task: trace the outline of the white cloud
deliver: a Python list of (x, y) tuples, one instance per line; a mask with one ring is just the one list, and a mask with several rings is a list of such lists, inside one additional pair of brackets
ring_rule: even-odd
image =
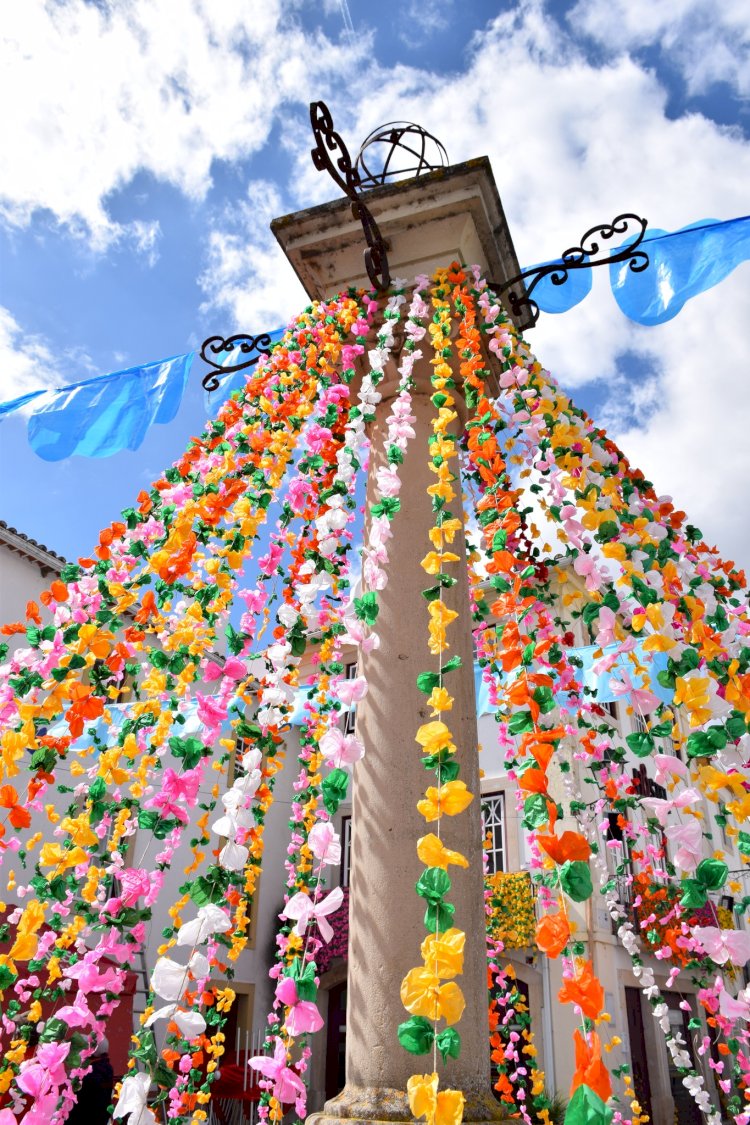
[(49, 343), (41, 337), (26, 334), (7, 308), (0, 307), (0, 402), (10, 401), (32, 391), (60, 386), (66, 382), (58, 361)]
[(606, 0), (580, 0), (568, 16), (571, 26), (589, 35), (602, 47), (612, 52), (657, 46), (669, 54), (670, 62), (679, 69), (690, 93), (703, 94), (716, 82), (727, 82), (742, 96), (750, 95), (750, 10), (744, 0), (657, 0)]
[[(447, 143), (452, 163), (486, 152), (491, 159), (520, 260), (528, 263), (556, 256), (595, 223), (629, 210), (647, 216), (653, 225), (674, 229), (703, 217), (731, 218), (747, 212), (746, 184), (750, 178), (750, 145), (737, 133), (695, 114), (675, 120), (666, 117), (667, 92), (654, 75), (625, 54), (596, 66), (534, 0), (523, 0), (512, 12), (499, 16), (475, 44), (475, 55), (463, 76), (445, 81), (401, 69), (389, 87), (361, 110), (360, 135), (371, 127), (373, 112), (385, 120), (388, 102), (399, 105), (399, 115), (419, 121)], [(746, 317), (748, 266), (744, 266), (721, 286), (689, 304), (672, 323), (658, 328), (643, 328), (627, 320), (614, 303), (605, 268), (595, 272), (593, 293), (577, 308), (560, 317), (543, 316), (530, 339), (540, 358), (568, 389), (596, 381), (607, 389), (609, 400), (603, 412), (628, 455), (663, 492), (669, 492), (723, 552), (750, 566), (750, 522), (746, 517), (745, 483), (750, 475), (750, 399), (746, 375), (750, 330)], [(624, 385), (619, 360), (625, 355), (642, 356), (649, 375), (635, 385)], [(634, 414), (644, 421), (632, 426)]]
[(208, 313), (215, 320), (214, 310), (230, 314), (231, 322), (215, 326), (218, 333), (228, 336), (233, 329), (253, 334), (283, 325), (307, 303), (307, 296), (269, 230), (270, 220), (287, 210), (277, 186), (267, 181), (253, 181), (248, 188), (246, 198), (215, 217), (208, 243), (208, 266), (198, 281), (207, 297), (201, 309), (209, 328)]
[[(14, 110), (3, 115), (2, 150), (14, 157), (4, 161), (0, 178), (0, 215), (8, 225), (24, 226), (41, 209), (100, 249), (122, 235), (122, 229), (107, 212), (107, 195), (128, 183), (138, 171), (146, 171), (194, 199), (202, 199), (210, 185), (214, 159), (236, 160), (257, 152), (266, 143), (275, 117), (286, 101), (308, 101), (312, 91), (328, 86), (329, 76), (357, 64), (357, 50), (338, 46), (319, 34), (308, 36), (278, 0), (249, 5), (242, 0), (124, 0), (105, 8), (80, 0), (25, 0), (8, 8), (3, 17), (0, 103)], [(143, 232), (132, 232), (137, 245)]]

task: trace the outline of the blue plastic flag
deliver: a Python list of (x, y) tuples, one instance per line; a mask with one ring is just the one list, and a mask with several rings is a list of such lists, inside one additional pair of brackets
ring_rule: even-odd
[(48, 461), (58, 461), (76, 454), (91, 457), (105, 457), (125, 449), (135, 450), (139, 448), (150, 426), (155, 423), (166, 424), (174, 419), (182, 399), (194, 353), (185, 354), (85, 381), (49, 395), (29, 419), (28, 428), (29, 441), (36, 454)]
[[(623, 656), (620, 665), (598, 675), (594, 671), (593, 666), (615, 651), (616, 646), (609, 646), (603, 650), (594, 645), (571, 649), (570, 654), (582, 660), (582, 667), (579, 676), (583, 687), (590, 689), (593, 694), (588, 696), (591, 701), (601, 704), (624, 699), (612, 689), (611, 678), (626, 669), (635, 688), (643, 688), (642, 677), (637, 674), (627, 657)], [(672, 702), (673, 692), (661, 686), (656, 679), (658, 672), (667, 669), (667, 656), (663, 653), (650, 653), (645, 651), (641, 640), (634, 651), (638, 661), (649, 669), (650, 689), (659, 699), (668, 704)], [(482, 679), (483, 670), (476, 661), (474, 667), (475, 689), (478, 716), (494, 713), (497, 709), (490, 701), (489, 684)], [(563, 693), (555, 698), (559, 705), (569, 705), (568, 693)], [(512, 677), (503, 675), (503, 681)]]
[(649, 267), (640, 272), (633, 272), (626, 261), (610, 266), (610, 279), (615, 298), (623, 313), (631, 319), (646, 326), (652, 326), (666, 322), (678, 314), (687, 300), (718, 284), (743, 261), (750, 259), (750, 216), (727, 221), (703, 220), (671, 233), (657, 229), (649, 230), (642, 245), (649, 257)]
[(29, 402), (45, 394), (45, 390), (37, 390), (25, 394), (14, 399), (0, 404), (0, 418), (5, 415), (9, 414), (20, 408)]
[[(615, 651), (616, 646), (609, 646), (603, 649), (593, 645), (577, 649), (576, 654), (583, 662), (581, 673), (583, 685), (594, 691), (593, 700), (598, 703), (615, 702), (622, 699), (627, 699), (613, 690), (611, 684), (612, 678), (621, 675), (623, 671), (627, 672), (635, 689), (644, 687), (643, 678), (635, 672), (632, 664), (626, 655), (622, 655), (616, 664), (607, 672), (595, 673), (594, 668), (602, 659)], [(634, 655), (640, 664), (647, 668), (650, 680), (649, 689), (666, 704), (672, 703), (673, 691), (661, 686), (656, 679), (659, 672), (667, 670), (667, 656), (663, 653), (646, 651), (643, 646), (644, 642), (640, 639), (634, 651)]]
[[(539, 307), (540, 311), (557, 314), (564, 313), (582, 301), (592, 289), (592, 269), (570, 269), (566, 280), (561, 259), (560, 270), (544, 276), (534, 289), (531, 298)], [(561, 279), (555, 284), (554, 277)], [(531, 269), (541, 268), (537, 266)]]

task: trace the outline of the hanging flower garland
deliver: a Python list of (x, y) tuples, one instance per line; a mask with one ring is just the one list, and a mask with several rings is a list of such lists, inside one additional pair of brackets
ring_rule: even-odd
[[(211, 510), (211, 515), (215, 516), (216, 512), (215, 511), (215, 504), (213, 510)], [(173, 845), (178, 842), (173, 838), (171, 842)], [(107, 552), (109, 556), (111, 552), (109, 547), (107, 547)], [(216, 721), (214, 715), (211, 715), (211, 720)], [(184, 749), (184, 747), (181, 743), (180, 749)], [(77, 722), (80, 720), (76, 719), (73, 721)], [(222, 425), (224, 424), (219, 422), (218, 425)], [(281, 466), (283, 465), (283, 461), (281, 461)], [(279, 461), (277, 461), (277, 465), (279, 465)], [(71, 720), (69, 716), (69, 724)], [(190, 753), (193, 753), (192, 748)], [(308, 382), (312, 382), (309, 379)], [(278, 450), (274, 452), (279, 452)], [(93, 795), (98, 795), (97, 793)], [(236, 533), (235, 538), (236, 540)], [(199, 703), (200, 706), (200, 700)], [(75, 852), (74, 855), (75, 857)]]
[[(460, 779), (452, 734), (442, 715), (451, 710), (454, 701), (443, 681), (446, 675), (460, 666), (460, 658), (443, 659), (448, 646), (447, 628), (458, 615), (446, 606), (442, 593), (457, 582), (448, 569), (459, 562), (459, 556), (449, 548), (463, 525), (446, 506), (458, 498), (453, 484), (459, 479), (450, 462), (458, 459), (458, 448), (452, 425), (456, 420), (453, 369), (448, 361), (452, 358), (450, 307), (446, 299), (449, 273), (438, 271), (432, 292), (434, 315), (429, 329), (433, 348), (432, 403), (435, 408), (430, 445), (430, 467), (437, 479), (428, 489), (436, 521), (429, 534), (432, 548), (422, 561), (422, 568), (437, 582), (423, 593), (428, 603), (430, 652), (438, 658), (438, 672), (421, 672), (416, 684), (427, 697), (434, 720), (419, 727), (415, 739), (424, 751), (423, 764), (436, 773), (437, 786), (428, 788), (418, 808), (428, 824), (435, 823), (436, 830), (417, 841), (417, 853), (425, 868), (416, 885), (417, 893), (426, 900), (425, 926), (428, 934), (421, 946), (423, 965), (408, 972), (401, 985), (401, 1000), (412, 1017), (398, 1027), (399, 1042), (412, 1054), (433, 1053), (433, 1073), (412, 1075), (407, 1084), (410, 1108), (415, 1117), (425, 1116), (429, 1122), (461, 1121), (465, 1096), (460, 1090), (440, 1089), (436, 1063), (438, 1052), (443, 1060), (460, 1057), (460, 1037), (453, 1025), (461, 1019), (466, 1001), (454, 978), (462, 972), (465, 932), (453, 925), (455, 907), (445, 900), (451, 886), (448, 865), (468, 866), (465, 856), (446, 847), (442, 840), (442, 817), (460, 815), (474, 798)], [(438, 1020), (444, 1019), (447, 1025), (438, 1032)]]
[[(389, 523), (399, 506), (399, 466), (413, 430), (408, 386), (428, 311), (420, 278), (406, 320), (398, 393), (388, 423), (387, 467), (380, 470), (363, 551), (363, 595), (343, 605), (354, 489), (405, 297), (398, 290), (384, 301), (351, 293), (311, 308), (182, 460), (101, 536), (93, 557), (69, 567), (5, 634), (28, 639), (0, 670), (0, 849), (17, 906), (7, 912), (13, 940), (0, 961), (4, 1032), (11, 1042), (0, 1086), (28, 1120), (62, 1120), (108, 1016), (117, 1008), (125, 979), (190, 818), (185, 809), (202, 805), (184, 884), (151, 980), (160, 1005), (144, 1017), (116, 1114), (141, 1120), (152, 1079), (172, 1121), (204, 1120), (232, 989), (209, 982), (240, 955), (263, 849), (263, 827), (301, 653), (316, 628), (322, 639), (305, 722), (281, 955), (272, 1056), (258, 1061), (268, 1083), (267, 1113), (276, 1119), (290, 1100), (304, 1113), (304, 1072), (316, 989), (312, 919), (325, 937), (324, 868), (339, 847), (330, 819), (348, 789), (346, 767), (360, 751), (333, 719), (366, 685), (341, 680), (341, 644), (376, 646), (377, 595), (387, 580)], [(750, 622), (740, 573), (723, 561), (551, 381), (502, 313), (479, 276), (455, 266), (436, 275), (432, 293), (434, 525), (425, 559), (429, 646), (437, 665), (418, 677), (433, 714), (416, 735), (437, 781), (419, 807), (435, 830), (417, 842), (424, 869), (416, 888), (428, 904), (422, 962), (401, 984), (407, 1019), (398, 1037), (413, 1054), (433, 1052), (433, 1073), (413, 1076), (408, 1093), (413, 1116), (453, 1123), (462, 1114), (462, 1092), (440, 1088), (436, 1055), (458, 1057), (463, 932), (452, 925), (449, 865), (468, 862), (442, 841), (443, 816), (459, 814), (472, 798), (457, 775), (445, 678), (459, 664), (444, 658), (453, 617), (443, 593), (454, 584), (458, 448), (463, 446), (484, 548), (472, 580), (477, 649), (497, 712), (499, 744), (529, 836), (539, 910), (534, 941), (547, 956), (564, 958), (561, 1000), (581, 1014), (569, 1120), (606, 1120), (612, 1085), (602, 1059), (603, 992), (569, 912), (593, 894), (590, 864), (596, 865), (605, 900), (687, 1090), (705, 1113), (711, 1110), (707, 1084), (693, 1066), (644, 954), (670, 964), (667, 988), (686, 966), (722, 1050), (712, 1066), (736, 1122), (750, 1121), (740, 1099), (750, 1086), (747, 1000), (731, 993), (731, 964), (743, 960), (744, 935), (724, 929), (713, 899), (731, 879), (725, 851), (705, 855), (697, 798), (703, 795), (718, 808), (718, 821), (750, 859), (750, 802), (743, 781), (750, 710)], [(250, 592), (239, 630), (229, 616), (241, 570), (302, 440), (306, 447), (260, 570), (284, 582), (273, 644), (251, 657), (272, 617), (263, 582)], [(640, 725), (620, 745), (584, 691), (566, 631), (566, 613), (592, 630), (597, 664)], [(625, 918), (601, 847), (613, 815), (642, 868), (634, 880), (638, 930)], [(541, 507), (557, 526), (566, 557), (546, 564), (507, 466), (515, 448)], [(540, 1076), (512, 1039), (502, 1048), (521, 1116), (546, 1112)], [(666, 799), (637, 793), (626, 770), (627, 752), (652, 763), (668, 787)], [(350, 406), (347, 386), (381, 308), (383, 318), (356, 406)], [(470, 419), (460, 444), (453, 432), (457, 359)], [(246, 741), (234, 785), (223, 795), (216, 779), (241, 739)], [(43, 1004), (53, 1005), (36, 1058), (27, 1058), (27, 1040)], [(657, 685), (673, 693), (669, 705), (655, 695), (650, 655), (664, 654)], [(575, 789), (579, 762), (600, 795), (589, 802)], [(568, 808), (551, 795), (551, 761), (560, 766)], [(68, 782), (72, 801), (64, 812), (46, 793)], [(137, 829), (142, 852), (135, 865), (126, 863), (127, 844)], [(114, 706), (131, 679), (133, 699), (123, 720)], [(160, 1057), (151, 1030), (161, 1020), (169, 1031)], [(658, 750), (664, 738), (687, 755), (687, 764)], [(222, 665), (211, 655), (222, 632), (230, 652)], [(507, 1016), (518, 1007), (511, 987), (499, 1004)], [(225, 841), (206, 868), (212, 833)], [(290, 519), (303, 520), (301, 536), (289, 543)], [(43, 816), (53, 829), (52, 841), (35, 827)], [(285, 577), (281, 558), (289, 546), (293, 561)], [(17, 876), (32, 863), (36, 869), (26, 885)], [(225, 815), (208, 824), (220, 799)], [(577, 829), (560, 829), (569, 812)]]
[[(406, 327), (406, 355), (401, 365), (398, 393), (386, 426), (390, 469), (378, 475), (373, 511), (374, 516), (363, 553), (363, 580), (373, 589), (354, 601), (343, 616), (344, 635), (333, 620), (330, 641), (334, 647), (332, 664), (334, 705), (326, 705), (326, 681), (318, 679), (316, 685), (324, 709), (312, 716), (313, 721), (301, 740), (315, 748), (310, 762), (315, 769), (321, 757), (331, 770), (322, 782), (324, 810), (321, 820), (309, 801), (310, 819), (301, 824), (293, 823), (293, 846), (298, 849), (298, 859), (287, 861), (291, 887), (303, 887), (286, 904), (283, 915), (297, 921), (296, 933), (314, 919), (324, 940), (331, 940), (326, 917), (337, 909), (342, 893), (336, 890), (320, 900), (322, 868), (328, 863), (338, 862), (341, 844), (329, 821), (346, 795), (349, 769), (364, 751), (356, 736), (342, 736), (337, 725), (320, 725), (338, 719), (340, 703), (350, 704), (362, 696), (367, 687), (363, 678), (342, 682), (338, 647), (343, 641), (370, 647), (378, 642), (375, 633), (365, 631), (377, 619), (377, 594), (387, 582), (387, 526), (398, 508), (399, 468), (413, 419), (409, 416), (411, 371), (415, 357), (415, 345), (421, 334), (418, 322), (426, 309), (420, 295), (415, 291)], [(273, 1060), (263, 1055), (250, 1061), (266, 1078), (260, 1083), (273, 1092), (263, 1097), (260, 1114), (277, 1118), (282, 1111), (281, 1085), (297, 1086), (296, 1111), (304, 1116), (304, 1091), (288, 1076), (293, 1034), (317, 1031), (323, 1022), (312, 1010), (317, 982), (314, 957), (318, 942), (306, 938), (303, 948), (290, 950), (289, 938), (283, 930), (278, 939), (280, 959), (272, 974), (277, 980), (274, 1012), (285, 1006), (285, 1016), (269, 1016), (270, 1035), (265, 1048), (274, 1050)], [(371, 373), (362, 380), (357, 407), (350, 412), (331, 490), (352, 491), (353, 479), (350, 471), (359, 467), (367, 439), (364, 427), (381, 397), (377, 385), (382, 382), (405, 297), (398, 291), (387, 301), (375, 348), (369, 354)], [(321, 862), (313, 875), (313, 887), (305, 890), (309, 851)], [(297, 1075), (303, 1072), (307, 1049), (303, 1047), (301, 1063), (294, 1068)], [(378, 306), (371, 302), (368, 311), (371, 317)], [(286, 1060), (281, 1069), (277, 1060)], [(302, 1026), (301, 1009), (306, 1017)]]

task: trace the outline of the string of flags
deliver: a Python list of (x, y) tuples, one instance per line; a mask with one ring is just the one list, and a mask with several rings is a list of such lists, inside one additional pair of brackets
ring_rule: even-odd
[[(54, 390), (39, 389), (0, 404), (0, 420), (25, 408), (28, 415), (28, 440), (36, 455), (53, 463), (75, 455), (102, 458), (127, 449), (137, 451), (151, 425), (171, 423), (178, 412), (196, 352), (192, 351), (68, 385)], [(626, 262), (609, 265), (611, 287), (618, 306), (628, 318), (647, 327), (666, 323), (680, 312), (687, 301), (724, 280), (740, 264), (750, 258), (750, 215), (728, 221), (704, 219), (673, 232), (656, 228), (648, 230), (642, 242), (648, 244), (649, 268), (635, 273)], [(592, 287), (592, 270), (572, 270), (564, 285), (555, 285), (548, 275), (534, 289), (534, 298), (542, 312), (564, 314), (585, 299)], [(213, 418), (231, 393), (245, 383), (246, 371), (225, 376), (216, 391), (206, 394), (206, 413)], [(273, 347), (283, 336), (283, 326), (268, 333)]]

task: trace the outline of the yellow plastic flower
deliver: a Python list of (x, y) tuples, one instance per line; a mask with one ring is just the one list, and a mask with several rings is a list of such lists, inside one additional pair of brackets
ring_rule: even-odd
[(456, 815), (465, 810), (473, 799), (473, 795), (468, 791), (464, 782), (459, 780), (455, 780), (447, 783), (439, 788), (435, 787), (428, 788), (424, 799), (418, 802), (417, 808), (428, 822), (438, 819), (442, 815)]
[(82, 848), (76, 847), (66, 850), (58, 843), (45, 843), (41, 849), (39, 861), (40, 865), (58, 868), (62, 871), (86, 862), (87, 854)]
[(439, 934), (430, 934), (423, 941), (421, 947), (421, 954), (426, 968), (443, 980), (447, 980), (463, 972), (464, 947), (467, 934), (460, 930), (453, 927)]
[(419, 727), (415, 736), (415, 741), (423, 747), (425, 754), (431, 755), (438, 753), (442, 750), (446, 750), (450, 753), (455, 753), (456, 747), (452, 740), (452, 733), (443, 721), (433, 721)]
[(434, 687), (427, 703), (432, 709), (432, 714), (437, 715), (444, 711), (448, 711), (452, 709), (454, 701), (453, 698), (444, 687)]
[(455, 535), (461, 528), (461, 522), (455, 518), (450, 518), (444, 520), (440, 526), (433, 527), (428, 533), (431, 541), (437, 550), (441, 550), (445, 543), (451, 544), (453, 542)]
[(430, 551), (424, 558), (420, 564), (425, 571), (431, 575), (435, 575), (439, 573), (445, 563), (459, 562), (459, 557), (455, 554), (451, 552), (444, 552)]
[(61, 828), (68, 833), (74, 844), (83, 847), (94, 846), (98, 844), (98, 838), (91, 829), (87, 813), (82, 813), (78, 817), (74, 818), (67, 817), (62, 820)]
[(18, 933), (14, 942), (8, 954), (8, 961), (28, 961), (34, 958), (37, 952), (38, 940), (35, 934), (23, 933)]
[(430, 621), (428, 628), (430, 638), (429, 645), (430, 652), (435, 655), (441, 653), (446, 647), (446, 626), (458, 617), (458, 613), (447, 608), (442, 601), (435, 600), (429, 604)]
[(464, 1096), (461, 1091), (451, 1090), (438, 1091), (438, 1074), (430, 1075), (414, 1075), (406, 1082), (410, 1108), (415, 1118), (425, 1117), (428, 1125), (460, 1125), (463, 1116)]
[(423, 967), (418, 967), (409, 971), (402, 982), (400, 994), (403, 1005), (411, 1014), (425, 1017), (432, 1020), (444, 1018), (449, 1025), (454, 1024), (460, 1020), (465, 1006), (465, 999), (458, 985), (452, 981), (441, 985), (439, 975)]
[(712, 717), (712, 712), (709, 706), (709, 677), (696, 676), (690, 679), (677, 676), (674, 697), (674, 704), (683, 704), (689, 713), (690, 725), (694, 727), (702, 725)]
[(459, 852), (446, 848), (439, 838), (432, 832), (417, 840), (417, 853), (420, 860), (426, 867), (439, 867), (446, 870), (450, 864), (465, 868), (469, 866), (468, 860)]

